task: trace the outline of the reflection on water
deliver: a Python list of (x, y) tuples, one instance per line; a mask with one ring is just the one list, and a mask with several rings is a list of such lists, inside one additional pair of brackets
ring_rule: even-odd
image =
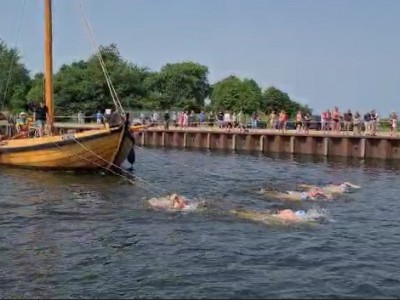
[[(285, 155), (253, 155), (150, 149), (138, 149), (135, 173), (147, 182), (149, 190), (181, 193), (192, 199), (205, 199), (208, 203), (207, 210), (185, 213), (156, 211), (148, 208), (147, 200), (153, 196), (138, 186), (132, 185), (118, 177), (104, 175), (61, 173), (0, 168), (0, 251), (0, 297), (117, 298), (228, 298), (375, 297), (394, 298), (400, 295), (398, 266), (400, 238), (400, 226), (398, 220), (398, 197), (400, 189), (396, 184), (400, 168), (398, 161), (330, 159), (310, 156), (292, 157)], [(321, 184), (348, 181), (361, 185), (362, 189), (331, 202), (305, 203), (289, 203), (267, 198), (254, 192), (263, 187), (292, 190), (300, 183)], [(271, 226), (238, 218), (227, 212), (231, 209), (265, 210), (286, 208), (324, 211), (330, 220), (313, 226)]]

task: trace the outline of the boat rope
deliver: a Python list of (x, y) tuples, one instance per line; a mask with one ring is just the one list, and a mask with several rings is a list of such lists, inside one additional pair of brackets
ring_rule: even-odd
[[(119, 166), (109, 161), (96, 153), (77, 140), (77, 139), (73, 138), (74, 141), (84, 149), (95, 156), (96, 157), (102, 160), (108, 164), (112, 166), (121, 172), (122, 173), (114, 172), (125, 178), (130, 179), (126, 176), (132, 176), (136, 179), (140, 181), (142, 184), (142, 187), (141, 185), (134, 181), (133, 182), (139, 186), (140, 186), (150, 192), (149, 189), (144, 187), (143, 186), (144, 185), (151, 187), (155, 189), (153, 185), (145, 180), (139, 177), (135, 174), (135, 175)], [(158, 188), (163, 194), (167, 194), (167, 191), (163, 189), (159, 188)], [(161, 194), (155, 192), (151, 192), (157, 196), (161, 197)], [(108, 168), (102, 167), (104, 168), (108, 170)], [(122, 174), (126, 174), (127, 175), (122, 175)]]
[[(120, 173), (114, 171), (94, 161), (88, 159), (78, 154), (74, 154), (74, 156), (75, 156), (94, 165), (99, 167), (109, 172), (122, 178), (128, 182), (132, 184), (140, 187), (148, 192), (153, 195), (157, 197), (161, 197), (162, 196), (158, 193), (151, 190), (145, 186), (135, 181)], [(54, 143), (57, 147), (62, 148), (61, 146), (56, 143)], [(90, 150), (86, 150), (93, 154), (98, 155), (96, 154)]]
[(110, 91), (111, 97), (115, 106), (116, 110), (121, 114), (121, 116), (125, 117), (125, 111), (123, 107), (116, 91), (113, 84), (105, 63), (104, 61), (101, 53), (100, 48), (96, 42), (95, 38), (88, 19), (86, 15), (82, 1), (83, 0), (80, 0), (79, 3), (81, 13), (83, 18), (85, 22), (88, 33), (93, 45), (101, 67), (107, 83), (108, 87)]
[[(222, 177), (227, 179), (236, 180), (240, 180), (240, 177), (237, 177), (226, 175), (221, 174), (213, 172), (207, 170), (202, 168), (196, 167), (196, 171), (200, 171), (204, 173), (205, 174), (214, 176), (218, 177)], [(168, 157), (165, 157), (165, 158), (158, 155), (152, 153), (146, 149), (146, 148), (135, 145), (136, 148), (145, 152), (148, 154), (149, 154), (157, 159), (164, 159), (168, 161), (172, 160)], [(191, 169), (193, 168), (193, 165), (191, 165), (184, 163), (180, 161), (175, 161), (177, 164), (188, 168)]]
[(113, 89), (112, 82), (110, 77), (101, 54), (100, 49), (96, 42), (95, 38), (88, 19), (84, 10), (83, 4), (81, 0), (79, 3), (82, 16), (85, 22), (86, 27), (94, 48), (104, 75), (113, 101), (115, 105), (118, 110), (122, 109), (122, 105), (117, 101), (115, 93), (115, 89)]
[[(6, 99), (9, 85), (11, 80), (12, 74), (12, 69), (14, 65), (15, 60), (18, 54), (17, 48), (15, 48), (15, 51), (12, 56), (10, 64), (4, 92), (2, 102), (2, 109), (4, 109)], [(27, 1), (28, 0), (24, 0), (21, 14), (18, 27), (16, 38), (15, 47), (17, 47), (19, 39), (19, 37), (22, 25), (22, 22), (24, 14)]]

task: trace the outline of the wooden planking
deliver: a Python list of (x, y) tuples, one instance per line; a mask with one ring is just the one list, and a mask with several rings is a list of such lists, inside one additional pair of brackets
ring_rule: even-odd
[[(105, 130), (80, 133), (75, 135), (77, 140), (89, 136), (102, 135), (101, 137), (81, 142), (85, 147), (98, 155), (98, 156), (85, 149), (77, 143), (68, 144), (60, 147), (54, 143), (54, 147), (41, 150), (29, 150), (15, 153), (11, 152), (7, 152), (0, 154), (0, 163), (3, 164), (24, 167), (31, 167), (57, 169), (70, 169), (83, 168), (88, 169), (99, 168), (98, 164), (104, 167), (107, 167), (108, 162), (113, 160), (118, 150), (122, 132), (116, 132), (112, 133), (108, 130), (109, 135), (104, 135)], [(61, 141), (61, 136), (51, 137), (8, 141), (8, 145), (2, 147), (15, 147), (17, 143), (20, 146), (27, 145), (32, 147), (32, 143), (36, 145), (40, 145), (39, 140), (47, 144), (50, 140)], [(126, 158), (127, 153), (130, 149), (128, 144), (132, 145), (128, 136), (122, 140), (122, 148), (118, 158), (118, 162)], [(101, 156), (104, 160), (98, 157)]]
[[(42, 145), (48, 143), (57, 143), (63, 141), (63, 135), (56, 135), (54, 136), (49, 136), (33, 138), (29, 138), (12, 140), (6, 140), (6, 144), (4, 146), (0, 146), (0, 149), (5, 149), (17, 147), (26, 147), (37, 146)], [(111, 129), (104, 129), (100, 130), (88, 130), (81, 133), (75, 133), (74, 135), (75, 139), (80, 140), (78, 139), (95, 136), (101, 134), (106, 134), (111, 133)]]
[[(97, 156), (83, 148), (80, 144), (75, 143), (61, 147), (55, 146), (51, 149), (13, 153), (5, 153), (0, 156), (0, 163), (10, 165), (46, 168), (92, 168), (95, 166), (89, 161), (97, 160)], [(99, 141), (96, 140), (87, 142), (81, 144), (106, 160), (111, 161), (114, 154), (118, 149), (118, 141), (119, 135), (114, 134)], [(107, 164), (105, 161), (104, 163), (105, 167)]]
[(105, 125), (103, 124), (91, 123), (84, 123), (64, 122), (55, 122), (54, 125), (55, 128), (64, 129), (72, 129), (83, 130), (96, 129), (100, 129), (105, 128)]

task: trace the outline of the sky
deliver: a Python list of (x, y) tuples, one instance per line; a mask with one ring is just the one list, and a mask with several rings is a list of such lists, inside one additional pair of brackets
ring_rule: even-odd
[[(264, 88), (273, 85), (288, 93), (291, 98), (313, 108), (316, 113), (336, 105), (343, 110), (351, 109), (363, 112), (370, 109), (376, 109), (383, 115), (400, 109), (400, 0), (394, 0), (82, 0), (97, 43), (103, 45), (116, 43), (123, 57), (136, 64), (158, 71), (165, 63), (191, 60), (209, 66), (209, 82), (213, 83), (230, 75), (253, 78)], [(18, 41), (16, 37), (24, 0), (1, 0), (0, 21), (0, 38), (10, 46), (18, 48), (27, 67), (33, 72), (42, 71), (44, 62), (43, 47), (44, 29), (43, 0), (27, 0)], [(54, 66), (56, 70), (63, 64), (86, 58), (92, 54), (94, 50), (79, 9), (79, 0), (53, 0), (54, 44)]]

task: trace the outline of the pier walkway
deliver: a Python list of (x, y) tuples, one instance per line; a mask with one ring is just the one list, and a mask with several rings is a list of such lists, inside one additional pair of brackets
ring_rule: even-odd
[(334, 133), (330, 132), (326, 133), (321, 131), (311, 130), (307, 134), (303, 133), (298, 133), (294, 130), (288, 130), (283, 133), (279, 131), (270, 129), (249, 129), (243, 132), (238, 129), (230, 129), (230, 130), (208, 127), (171, 128), (167, 130), (160, 126), (148, 128), (142, 132), (136, 134), (137, 144), (142, 146), (218, 150), (259, 152), (264, 153), (273, 152), (295, 154), (302, 154), (332, 156), (339, 156), (363, 158), (400, 159), (400, 136), (390, 136), (390, 132), (380, 132), (373, 136), (347, 134), (346, 132)]

